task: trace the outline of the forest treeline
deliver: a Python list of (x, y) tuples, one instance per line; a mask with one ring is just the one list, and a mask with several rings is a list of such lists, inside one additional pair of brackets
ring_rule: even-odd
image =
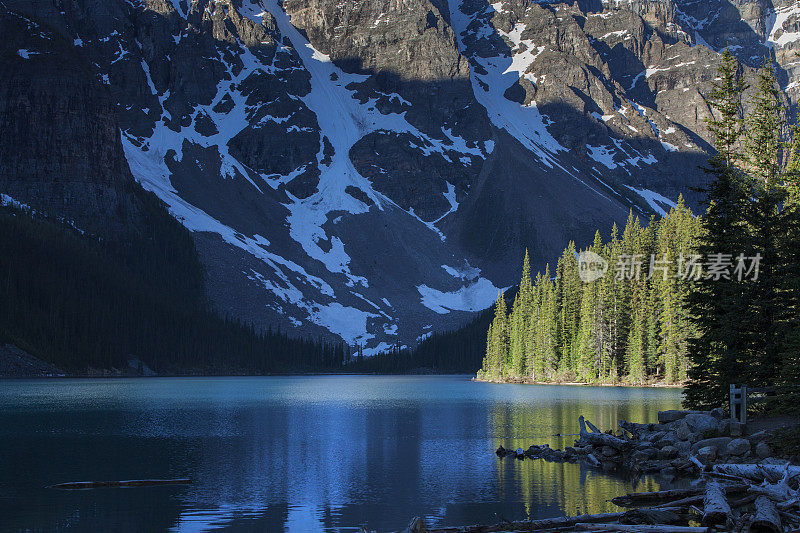
[(8, 206), (0, 209), (0, 343), (10, 343), (71, 374), (128, 370), (129, 360), (140, 361), (159, 374), (258, 374), (274, 372), (340, 370), (351, 350), (346, 344), (290, 338), (279, 332), (256, 330), (253, 326), (218, 315), (206, 301), (203, 272), (190, 233), (169, 215), (155, 196), (134, 186), (146, 214), (144, 224), (129, 235), (101, 238), (85, 235), (66, 224)]
[(708, 123), (717, 151), (705, 167), (710, 183), (705, 189), (704, 213), (696, 218), (681, 201), (662, 219), (651, 219), (646, 228), (632, 214), (620, 236), (616, 226), (605, 243), (598, 232), (592, 245), (579, 253), (571, 242), (551, 273), (549, 266), (532, 281), (526, 251), (520, 288), (509, 311), (502, 292), (495, 306), (495, 316), (487, 332), (485, 359), (477, 377), (491, 380), (576, 381), (590, 383), (686, 383), (685, 404), (691, 408), (724, 405), (730, 383), (775, 387), (782, 399), (797, 397), (800, 377), (800, 128), (788, 125), (772, 62), (767, 58), (758, 74), (758, 85), (749, 116), (743, 116), (742, 96), (745, 88), (739, 64), (729, 51), (725, 51), (719, 75), (708, 98), (714, 112)]
[[(526, 379), (539, 382), (627, 383), (642, 384), (656, 380), (674, 384), (686, 379), (688, 366), (686, 345), (692, 331), (683, 302), (690, 289), (690, 272), (700, 224), (681, 199), (665, 218), (652, 218), (646, 227), (632, 212), (622, 233), (615, 225), (605, 243), (598, 230), (592, 246), (579, 252), (571, 241), (552, 271), (549, 265), (532, 280), (527, 251), (524, 259), (519, 290), (509, 310), (502, 292), (495, 306), (495, 316), (487, 332), (485, 360), (477, 377), (489, 380)], [(594, 272), (587, 268), (594, 265), (605, 270), (597, 270), (598, 278), (588, 281)]]

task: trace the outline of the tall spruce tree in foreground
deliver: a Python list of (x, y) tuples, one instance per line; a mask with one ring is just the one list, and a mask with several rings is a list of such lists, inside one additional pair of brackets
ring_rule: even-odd
[[(703, 216), (698, 254), (707, 260), (732, 261), (732, 254), (749, 248), (749, 229), (746, 222), (750, 201), (750, 192), (745, 175), (734, 164), (742, 159), (736, 148), (742, 134), (741, 99), (745, 86), (739, 74), (738, 63), (727, 48), (723, 55), (723, 62), (709, 99), (716, 115), (707, 121), (709, 129), (714, 136), (717, 153), (704, 169), (712, 179), (705, 191), (706, 212)], [(743, 284), (719, 272), (709, 271), (696, 280), (687, 301), (687, 307), (698, 335), (689, 341), (689, 358), (693, 364), (688, 374), (691, 380), (685, 390), (685, 404), (696, 407), (722, 404), (724, 399), (726, 383), (740, 382), (744, 367), (747, 363), (746, 336), (747, 306), (743, 298)]]
[[(747, 328), (746, 322), (750, 319), (746, 303), (743, 299), (742, 283), (732, 279), (706, 271), (694, 282), (693, 289), (687, 299), (687, 308), (698, 335), (688, 341), (688, 356), (692, 363), (689, 373), (690, 381), (685, 390), (685, 403), (690, 406), (697, 407), (722, 404), (726, 393), (724, 384), (741, 382), (748, 361), (744, 347), (747, 343), (747, 338), (744, 334)], [(712, 158), (707, 171), (713, 176), (713, 180), (706, 190), (707, 198), (706, 202), (707, 210), (702, 220), (701, 236), (697, 251), (699, 256), (727, 261), (733, 257), (728, 250), (741, 250), (749, 239), (744, 213), (748, 198), (741, 184), (742, 177), (738, 170), (728, 165), (720, 158)]]
[(786, 198), (785, 189), (781, 185), (783, 152), (782, 133), (784, 125), (784, 110), (772, 61), (766, 57), (758, 75), (757, 93), (751, 102), (752, 110), (746, 120), (745, 159), (750, 180), (746, 182), (752, 198), (747, 214), (747, 222), (750, 228), (749, 255), (761, 257), (758, 277), (744, 284), (744, 299), (749, 302), (748, 317), (749, 350), (752, 364), (751, 379), (759, 385), (774, 385), (780, 365), (778, 352), (781, 341), (779, 314), (788, 293), (779, 289), (780, 279), (786, 270), (779, 249), (779, 241), (788, 229), (784, 226), (788, 219), (782, 209)]

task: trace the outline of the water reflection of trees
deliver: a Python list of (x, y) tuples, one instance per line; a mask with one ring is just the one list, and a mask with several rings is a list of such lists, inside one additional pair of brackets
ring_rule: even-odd
[[(614, 496), (628, 492), (659, 489), (659, 483), (651, 478), (629, 479), (620, 474), (605, 473), (577, 464), (548, 462), (543, 460), (529, 460), (521, 461), (510, 458), (498, 459), (496, 474), (498, 485), (513, 493), (502, 494), (506, 500), (519, 500), (523, 505), (526, 513), (533, 518), (553, 517), (552, 509), (557, 508), (566, 514), (609, 512), (617, 508), (608, 501)], [(583, 415), (603, 430), (615, 428), (619, 419), (651, 422), (655, 412), (647, 402), (607, 403), (596, 401), (534, 402), (528, 405), (516, 403), (499, 403), (494, 405), (489, 415), (495, 447), (502, 446), (508, 449), (527, 448), (532, 444), (549, 444), (553, 449), (573, 445), (576, 436), (557, 437), (556, 434), (578, 433), (578, 416)]]

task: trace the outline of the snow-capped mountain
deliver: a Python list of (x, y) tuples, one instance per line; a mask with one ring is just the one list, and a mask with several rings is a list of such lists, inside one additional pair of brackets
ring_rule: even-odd
[(122, 212), (125, 224), (136, 224), (136, 206), (126, 200), (124, 181), (132, 177), (163, 200), (173, 215), (192, 231), (208, 275), (210, 298), (223, 313), (300, 334), (333, 335), (364, 347), (367, 354), (393, 346), (410, 346), (434, 329), (453, 328), (493, 302), (498, 290), (516, 280), (523, 247), (528, 247), (537, 266), (553, 259), (571, 238), (585, 245), (598, 228), (606, 231), (633, 207), (645, 215), (663, 213), (679, 195), (703, 180), (698, 168), (710, 146), (704, 119), (710, 115), (705, 97), (716, 74), (721, 47), (732, 46), (751, 74), (765, 53), (774, 53), (783, 69), (781, 81), (792, 103), (799, 93), (795, 54), (800, 9), (795, 2), (704, 0), (627, 1), (423, 0), (1, 0), (0, 17), (4, 38), (0, 60), (0, 191), (15, 200), (64, 216), (91, 229)]

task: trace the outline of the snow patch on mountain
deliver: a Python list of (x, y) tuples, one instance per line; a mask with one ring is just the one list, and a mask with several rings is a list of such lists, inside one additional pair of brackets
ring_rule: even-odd
[(587, 153), (589, 157), (595, 161), (604, 165), (609, 169), (614, 169), (618, 167), (613, 158), (614, 152), (613, 148), (606, 146), (597, 146), (587, 145)]
[(446, 265), (441, 265), (442, 269), (455, 278), (462, 280), (470, 281), (476, 279), (481, 273), (480, 269), (470, 266), (468, 263), (464, 266), (459, 268)]
[(651, 208), (661, 216), (667, 216), (669, 209), (676, 207), (676, 203), (668, 198), (658, 193), (648, 189), (631, 187), (632, 186), (625, 186), (629, 189), (637, 194), (644, 199)]
[[(536, 78), (527, 73), (533, 61), (544, 49), (531, 41), (521, 39), (526, 25), (517, 23), (511, 32), (498, 32), (515, 45), (510, 55), (499, 55), (491, 57), (468, 53), (463, 38), (469, 32), (473, 32), (476, 19), (462, 12), (463, 0), (448, 0), (451, 22), (456, 35), (460, 51), (479, 67), (473, 69), (470, 76), (475, 97), (486, 110), (490, 120), (497, 128), (505, 130), (536, 156), (548, 168), (558, 168), (592, 191), (601, 196), (605, 195), (581, 179), (573, 169), (568, 169), (559, 162), (558, 154), (569, 152), (548, 131), (545, 118), (540, 112), (534, 100), (526, 105), (505, 98), (506, 90), (523, 78), (536, 85)], [(489, 34), (496, 30), (489, 24), (483, 23), (484, 33)]]
[(423, 284), (418, 286), (417, 289), (421, 296), (421, 301), (424, 306), (439, 314), (446, 314), (452, 311), (479, 311), (491, 306), (497, 296), (499, 289), (489, 280), (481, 277), (473, 283), (466, 285), (455, 291), (447, 292), (438, 290)]
[(771, 46), (777, 45), (781, 47), (800, 39), (800, 32), (793, 32), (784, 30), (784, 26), (793, 16), (796, 20), (800, 15), (800, 6), (796, 5), (790, 5), (776, 9), (770, 10), (766, 18), (766, 32), (767, 36), (766, 43)]
[(155, 193), (168, 204), (171, 214), (183, 223), (190, 231), (215, 233), (221, 236), (226, 243), (246, 251), (270, 266), (282, 284), (267, 279), (253, 270), (249, 276), (283, 301), (306, 311), (311, 322), (324, 327), (349, 342), (365, 342), (375, 336), (367, 333), (366, 320), (379, 315), (337, 303), (321, 304), (307, 298), (305, 293), (295, 284), (305, 285), (316, 293), (333, 298), (335, 294), (333, 288), (321, 278), (309, 274), (303, 267), (268, 250), (269, 242), (261, 236), (247, 237), (218, 221), (200, 209), (188, 203), (179, 196), (169, 181), (169, 173), (163, 164), (163, 158), (156, 153), (144, 152), (123, 134), (122, 141), (131, 170), (145, 188)]
[(338, 335), (350, 345), (363, 344), (376, 336), (367, 332), (367, 319), (379, 316), (356, 308), (344, 306), (336, 301), (327, 305), (313, 304), (310, 309), (310, 320), (316, 324), (324, 327), (333, 333)]

